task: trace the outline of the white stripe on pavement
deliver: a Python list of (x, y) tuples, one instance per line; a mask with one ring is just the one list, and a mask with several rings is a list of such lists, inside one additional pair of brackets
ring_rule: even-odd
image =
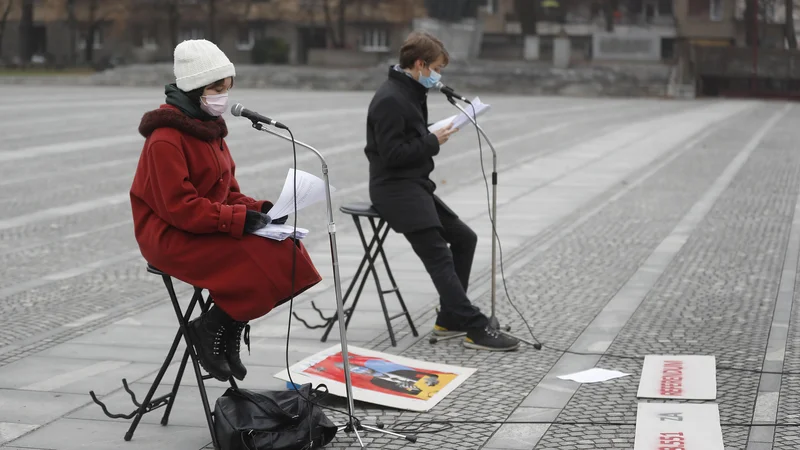
[(6, 422), (0, 422), (0, 445), (14, 440), (40, 427), (40, 425)]
[(107, 372), (121, 368), (131, 364), (131, 362), (125, 361), (102, 361), (81, 369), (76, 370), (60, 374), (42, 381), (25, 386), (20, 388), (20, 390), (37, 391), (53, 391), (76, 382)]
[(76, 328), (82, 326), (86, 324), (102, 318), (108, 314), (102, 313), (96, 313), (84, 317), (73, 322), (63, 325), (64, 327), (69, 328)]

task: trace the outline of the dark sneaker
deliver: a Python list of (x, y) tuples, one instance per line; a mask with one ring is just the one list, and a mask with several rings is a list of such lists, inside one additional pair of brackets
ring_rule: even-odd
[(498, 331), (488, 326), (486, 328), (473, 330), (469, 331), (463, 343), (465, 347), (478, 350), (499, 351), (510, 351), (515, 350), (520, 346), (520, 342), (516, 339), (502, 334)]
[(440, 337), (449, 337), (458, 335), (462, 335), (466, 333), (465, 331), (451, 330), (439, 325), (434, 325), (433, 335)]
[(458, 330), (457, 328), (446, 325), (444, 321), (441, 320), (440, 312), (439, 308), (436, 308), (437, 318), (434, 326), (433, 333), (435, 336), (442, 337), (449, 337), (466, 334), (466, 330)]

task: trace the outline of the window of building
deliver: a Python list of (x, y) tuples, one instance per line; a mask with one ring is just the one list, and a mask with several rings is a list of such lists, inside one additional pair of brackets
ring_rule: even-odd
[(494, 14), (499, 12), (499, 0), (483, 0), (483, 6), (488, 14)]
[(709, 18), (713, 21), (722, 21), (723, 9), (722, 0), (710, 0), (709, 14)]
[[(102, 49), (104, 41), (104, 33), (102, 27), (97, 27), (94, 32), (93, 39), (93, 48), (96, 50)], [(87, 31), (79, 31), (76, 44), (79, 50), (83, 50), (86, 48), (87, 36)]]
[(658, 14), (661, 16), (673, 16), (673, 0), (658, 0)]
[(133, 34), (133, 41), (137, 48), (148, 50), (156, 50), (158, 47), (158, 43), (157, 34), (155, 30), (153, 30), (141, 27), (135, 27)]
[(688, 0), (688, 11), (690, 16), (709, 17), (710, 9), (710, 2), (715, 0)]
[(255, 43), (256, 37), (253, 29), (246, 25), (242, 25), (238, 27), (237, 35), (236, 46), (238, 50), (245, 51), (251, 50)]
[(178, 40), (181, 41), (196, 39), (204, 39), (204, 30), (201, 28), (185, 28), (181, 29), (178, 35)]
[(362, 32), (360, 42), (360, 47), (362, 51), (371, 52), (382, 52), (389, 51), (388, 31), (384, 29), (364, 29)]

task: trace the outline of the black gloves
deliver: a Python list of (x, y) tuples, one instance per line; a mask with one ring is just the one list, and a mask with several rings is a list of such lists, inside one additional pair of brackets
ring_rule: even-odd
[(248, 210), (246, 212), (246, 218), (244, 228), (244, 232), (252, 234), (254, 232), (260, 229), (265, 227), (272, 222), (271, 218), (267, 215), (256, 211)]
[[(272, 209), (273, 205), (271, 202), (265, 201), (262, 206), (261, 211), (262, 213), (267, 214), (270, 209)], [(272, 220), (271, 223), (278, 224), (284, 224), (287, 220), (287, 216), (284, 216), (277, 219)]]

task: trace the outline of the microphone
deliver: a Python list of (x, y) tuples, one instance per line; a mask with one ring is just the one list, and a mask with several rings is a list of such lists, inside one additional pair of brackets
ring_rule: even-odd
[(235, 116), (240, 117), (244, 117), (251, 120), (254, 124), (257, 123), (263, 123), (277, 127), (277, 128), (288, 129), (285, 125), (272, 119), (262, 115), (256, 112), (244, 108), (242, 104), (237, 103), (231, 107), (231, 113)]
[(449, 97), (453, 97), (460, 100), (470, 104), (472, 103), (466, 98), (458, 94), (451, 88), (445, 85), (439, 81), (433, 86), (438, 90)]

